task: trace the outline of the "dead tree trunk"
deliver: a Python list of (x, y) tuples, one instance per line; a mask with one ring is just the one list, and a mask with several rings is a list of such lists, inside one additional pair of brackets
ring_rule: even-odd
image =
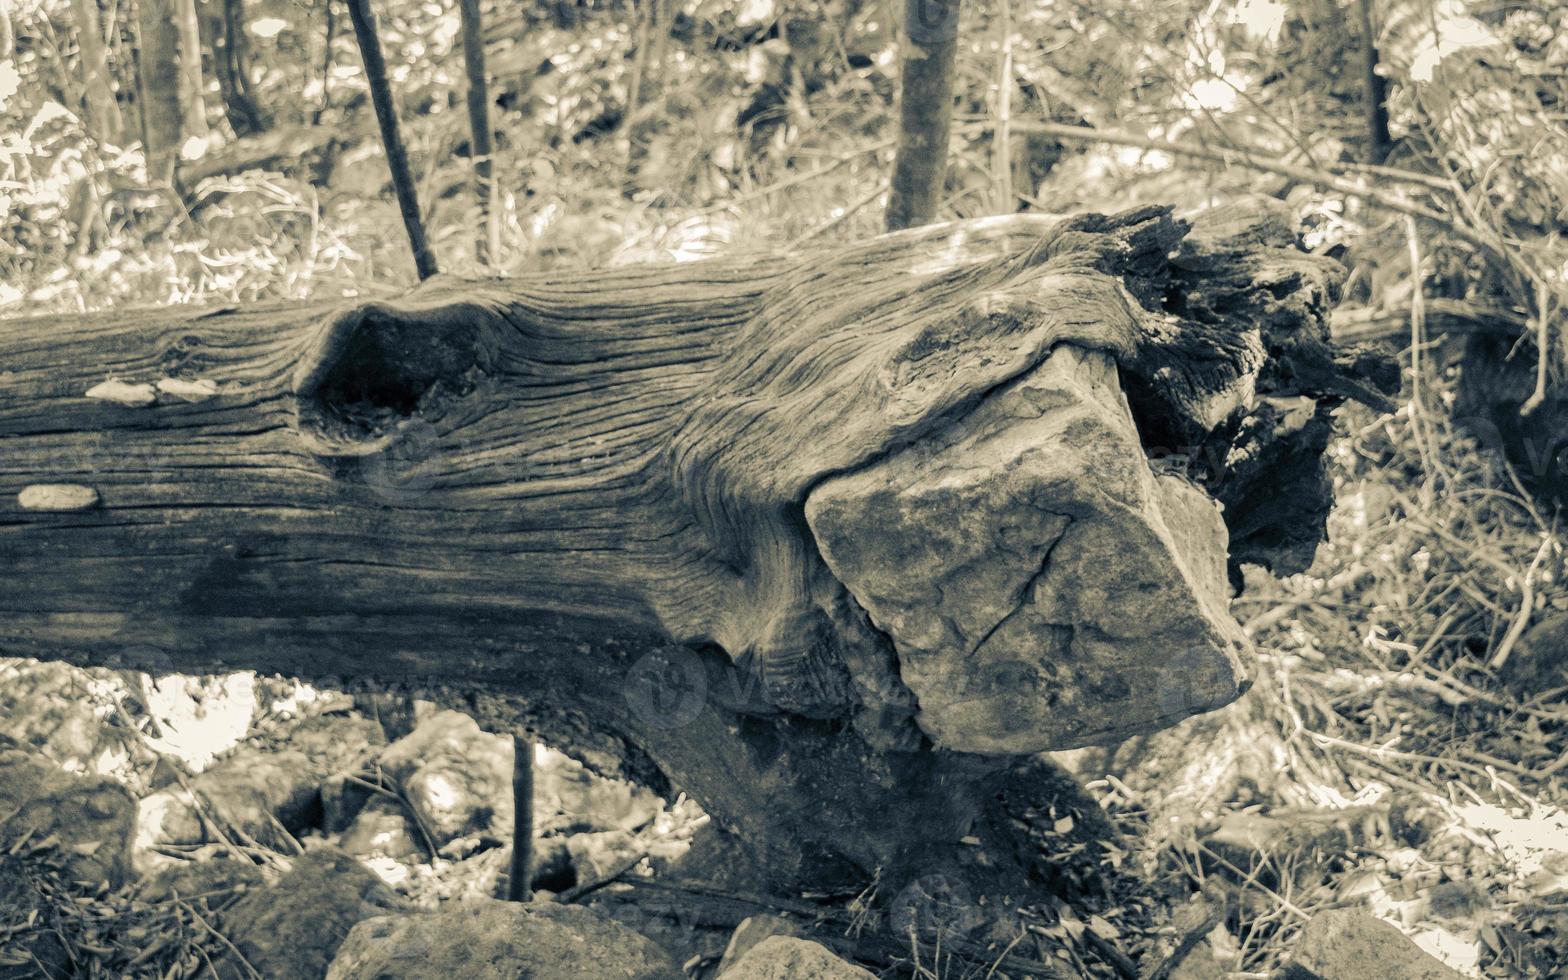
[[(1107, 217), (1012, 216), (912, 230), (829, 252), (620, 269), (562, 279), (430, 280), (398, 303), (138, 312), (0, 323), (6, 394), (0, 406), (0, 653), (170, 671), (250, 668), (374, 687), (405, 685), (467, 709), (501, 730), (529, 728), (592, 763), (687, 790), (780, 881), (927, 862), (968, 833), (982, 789), (1021, 754), (1115, 740), (1227, 704), (1247, 687), (1246, 641), (1227, 609), (1226, 554), (1296, 566), (1321, 533), (1326, 483), (1318, 460), (1329, 411), (1347, 392), (1380, 398), (1325, 338), (1338, 267), (1302, 253), (1274, 210), (1210, 214), (1194, 231), (1158, 207)], [(1182, 451), (1151, 467), (1147, 451)]]
[(195, 0), (176, 0), (174, 11), (179, 37), (181, 119), (184, 136), (206, 138), (210, 132), (205, 109), (205, 82), (202, 68), (203, 48)]
[(139, 84), (143, 122), (144, 147), (148, 184), (160, 187), (174, 187), (185, 132), (183, 128), (184, 110), (182, 99), (183, 73), (181, 55), (180, 6), (177, 0), (138, 0)]
[(90, 130), (94, 139), (104, 143), (118, 144), (121, 140), (122, 120), (108, 67), (97, 0), (73, 0), (72, 7), (77, 22), (78, 44), (82, 66), (83, 86)]

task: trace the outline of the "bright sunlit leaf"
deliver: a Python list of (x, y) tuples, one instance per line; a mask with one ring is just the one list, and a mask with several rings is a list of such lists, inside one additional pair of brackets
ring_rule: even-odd
[(19, 86), (20, 78), (11, 59), (0, 60), (0, 108), (4, 108), (7, 102), (15, 93)]
[(249, 24), (249, 29), (255, 36), (266, 39), (270, 39), (275, 37), (288, 27), (287, 21), (281, 18), (270, 17), (257, 19)]

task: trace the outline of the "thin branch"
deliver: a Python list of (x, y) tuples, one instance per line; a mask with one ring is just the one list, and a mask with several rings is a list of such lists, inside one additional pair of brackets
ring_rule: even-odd
[(470, 157), (474, 171), (476, 196), (480, 210), (481, 225), (476, 244), (477, 256), (481, 264), (491, 264), (499, 255), (499, 228), (494, 206), (493, 144), (481, 14), (479, 0), (459, 0), (462, 24), (464, 57), (468, 81), (467, 104), (470, 126)]
[(1514, 267), (1516, 261), (1502, 242), (1442, 212), (1423, 206), (1381, 189), (1359, 185), (1336, 174), (1271, 160), (1250, 152), (1208, 148), (1179, 142), (1155, 140), (1110, 130), (1023, 120), (1013, 122), (1013, 132), (1050, 135), (1060, 139), (1128, 146), (1274, 173), (1362, 199), (1394, 212), (1430, 221), (1448, 228), (1455, 234)]
[(531, 901), (534, 781), (534, 740), (521, 736), (513, 735), (514, 762), (513, 771), (514, 831), (507, 892), (509, 901), (524, 902)]
[(418, 275), (421, 281), (439, 273), (439, 268), (427, 241), (415, 188), (388, 78), (383, 54), (369, 0), (347, 0), (349, 11), (382, 137), (386, 158)]

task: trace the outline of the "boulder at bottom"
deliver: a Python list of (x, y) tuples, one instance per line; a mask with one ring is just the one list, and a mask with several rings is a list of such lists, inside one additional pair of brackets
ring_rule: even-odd
[(1425, 952), (1396, 927), (1367, 913), (1350, 909), (1321, 911), (1311, 919), (1297, 943), (1292, 958), (1279, 974), (1279, 980), (1442, 980), (1461, 980), (1462, 975)]
[(271, 887), (248, 894), (222, 914), (221, 927), (245, 962), (241, 964), (233, 954), (218, 963), (216, 971), (223, 980), (247, 980), (257, 973), (264, 977), (290, 980), (322, 977), (350, 929), (359, 921), (398, 908), (402, 904), (378, 878), (355, 859), (331, 847), (312, 849), (294, 860), (292, 868)]
[(105, 777), (76, 775), (38, 754), (15, 748), (0, 750), (0, 846), (25, 837), (35, 842), (57, 837), (60, 851), (67, 859), (67, 873), (75, 880), (119, 886), (128, 879), (131, 869), (131, 847), (135, 836), (137, 809), (135, 798), (121, 785)]
[(760, 942), (720, 975), (719, 980), (875, 980), (873, 974), (840, 958), (819, 943), (783, 935), (775, 935)]
[(384, 976), (404, 980), (517, 980), (579, 980), (583, 978), (614, 978), (628, 980), (682, 980), (684, 974), (662, 950), (646, 938), (585, 908), (547, 903), (526, 904), (477, 898), (431, 914), (381, 916), (358, 923), (344, 942), (327, 975), (328, 980), (378, 980)]

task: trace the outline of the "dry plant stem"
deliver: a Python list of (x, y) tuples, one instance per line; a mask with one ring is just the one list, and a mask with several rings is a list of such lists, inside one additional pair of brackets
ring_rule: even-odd
[(1521, 582), (1521, 604), (1517, 614), (1490, 661), (1489, 666), (1494, 670), (1499, 670), (1506, 664), (1515, 646), (1531, 620), (1535, 603), (1534, 579), (1538, 569), (1555, 542), (1555, 533), (1544, 538)]
[(998, 67), (995, 127), (993, 137), (993, 178), (996, 183), (999, 211), (1006, 213), (1016, 210), (1017, 202), (1013, 190), (1011, 158), (1011, 98), (1014, 74), (1012, 44), (1011, 0), (997, 0), (997, 28), (1000, 35), (998, 55)]
[(372, 99), (394, 188), (418, 275), (421, 280), (437, 274), (439, 269), (426, 237), (415, 187), (410, 168), (373, 14), (367, 0), (347, 0), (350, 14)]
[(1431, 509), (1435, 492), (1434, 479), (1442, 469), (1425, 430), (1426, 414), (1422, 397), (1424, 368), (1421, 356), (1425, 337), (1425, 298), (1421, 275), (1422, 259), (1419, 235), (1415, 220), (1412, 216), (1405, 214), (1404, 218), (1412, 284), (1410, 311), (1411, 396), (1408, 404), (1411, 432), (1416, 443), (1423, 463), (1424, 478), (1421, 487), (1421, 500), (1424, 508)]
[(1334, 174), (1270, 160), (1244, 151), (1219, 150), (1173, 142), (1149, 139), (1117, 131), (1025, 120), (1013, 122), (1012, 128), (1014, 133), (1035, 133), (1069, 140), (1110, 143), (1202, 159), (1227, 165), (1237, 165), (1278, 174), (1363, 199), (1393, 212), (1431, 221), (1448, 228), (1456, 235), (1512, 265), (1513, 256), (1501, 241), (1436, 210), (1408, 201), (1395, 194), (1369, 187), (1359, 186)]
[(1531, 396), (1520, 409), (1520, 414), (1525, 417), (1531, 414), (1545, 401), (1547, 384), (1547, 367), (1550, 349), (1549, 319), (1551, 298), (1544, 278), (1535, 281), (1538, 340), (1536, 386)]
[(185, 911), (208, 933), (223, 944), (236, 959), (239, 964), (245, 971), (250, 980), (266, 980), (246, 958), (230, 939), (214, 927), (194, 906), (182, 901), (177, 904)]
[(1360, 44), (1364, 62), (1364, 87), (1368, 132), (1368, 162), (1375, 165), (1383, 162), (1392, 146), (1387, 105), (1387, 81), (1377, 70), (1379, 59), (1373, 20), (1372, 0), (1357, 0), (1360, 25)]

